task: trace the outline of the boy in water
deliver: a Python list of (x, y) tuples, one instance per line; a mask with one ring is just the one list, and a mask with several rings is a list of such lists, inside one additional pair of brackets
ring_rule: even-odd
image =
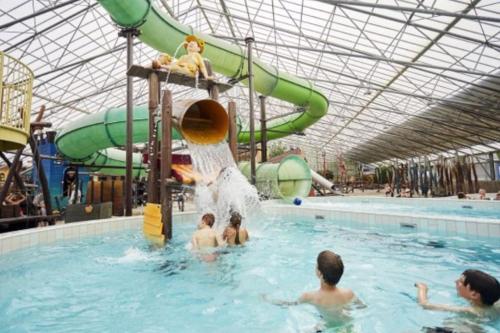
[(278, 305), (297, 305), (302, 303), (306, 303), (315, 306), (325, 320), (330, 321), (335, 321), (339, 319), (339, 315), (342, 316), (341, 310), (344, 306), (356, 301), (362, 304), (355, 296), (352, 290), (337, 287), (344, 270), (344, 266), (340, 256), (330, 251), (326, 250), (318, 254), (317, 261), (316, 274), (320, 281), (320, 286), (319, 290), (312, 291), (303, 293), (297, 301), (291, 302), (272, 302)]
[(215, 221), (214, 214), (208, 213), (203, 215), (200, 223), (198, 226), (198, 230), (195, 231), (192, 237), (192, 241), (193, 249), (197, 250), (209, 248), (213, 248), (219, 246), (220, 242), (218, 241), (217, 236), (215, 232), (212, 228)]
[(489, 310), (496, 310), (493, 306), (500, 298), (500, 285), (497, 279), (487, 273), (477, 270), (468, 269), (455, 281), (456, 285), (457, 294), (470, 302), (471, 306), (464, 307), (442, 304), (435, 304), (429, 303), (427, 295), (428, 289), (427, 285), (423, 283), (416, 283), (415, 285), (418, 289), (417, 293), (418, 303), (425, 309), (443, 311), (458, 312), (476, 314), (483, 314)]
[(340, 307), (349, 303), (356, 298), (351, 289), (338, 288), (337, 285), (343, 275), (344, 267), (341, 257), (331, 251), (325, 250), (318, 255), (317, 260), (316, 274), (320, 281), (320, 286), (319, 290), (307, 292), (302, 294), (298, 301), (300, 303), (308, 303), (315, 306), (323, 315), (327, 315), (334, 311)]

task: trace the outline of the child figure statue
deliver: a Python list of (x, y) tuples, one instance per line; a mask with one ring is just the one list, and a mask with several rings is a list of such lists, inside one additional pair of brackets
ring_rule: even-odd
[(171, 72), (183, 74), (194, 78), (200, 71), (205, 79), (212, 80), (212, 76), (208, 75), (203, 59), (201, 55), (203, 53), (205, 42), (193, 35), (189, 35), (185, 37), (184, 47), (187, 51), (187, 54), (182, 56), (176, 61), (171, 62), (173, 59), (167, 54), (162, 54), (159, 59), (153, 61), (153, 68), (164, 68), (171, 71)]

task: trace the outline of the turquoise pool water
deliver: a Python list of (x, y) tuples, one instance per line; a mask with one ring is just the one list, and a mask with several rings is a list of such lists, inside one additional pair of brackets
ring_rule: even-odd
[(486, 318), (462, 317), (453, 314), (425, 311), (416, 305), (414, 281), (423, 281), (430, 285), (430, 300), (443, 303), (466, 304), (455, 295), (454, 281), (465, 268), (483, 269), (500, 278), (500, 250), (496, 241), (470, 240), (457, 237), (434, 237), (425, 233), (401, 233), (378, 229), (341, 227), (342, 221), (317, 220), (308, 218), (265, 217), (256, 219), (249, 224), (251, 240), (246, 247), (226, 250), (215, 262), (202, 262), (185, 248), (195, 224), (178, 224), (174, 226), (175, 240), (164, 250), (151, 250), (138, 232), (126, 232), (19, 251), (0, 257), (0, 332), (293, 332), (313, 332), (322, 319), (313, 307), (306, 305), (283, 308), (266, 302), (261, 295), (274, 299), (294, 300), (304, 291), (318, 288), (318, 281), (314, 273), (316, 256), (321, 250), (330, 249), (342, 255), (346, 269), (339, 286), (351, 287), (368, 307), (350, 311), (351, 320), (326, 327), (323, 332), (422, 332), (422, 328), (439, 326), (458, 327), (457, 332), (499, 332), (500, 322)]
[(347, 197), (346, 197), (319, 197), (315, 198), (307, 198), (303, 201), (305, 206), (322, 208), (335, 209), (364, 212), (377, 212), (381, 213), (386, 212), (398, 214), (413, 215), (437, 216), (442, 217), (468, 217), (479, 218), (500, 219), (500, 201), (455, 200), (444, 199), (400, 198)]

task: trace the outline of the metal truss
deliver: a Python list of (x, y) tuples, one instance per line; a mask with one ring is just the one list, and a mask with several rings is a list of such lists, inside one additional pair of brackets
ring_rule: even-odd
[[(396, 0), (389, 2), (370, 0), (355, 1), (323, 0), (154, 0), (153, 4), (181, 22), (203, 32), (245, 47), (244, 37), (254, 35), (256, 56), (279, 69), (312, 81), (330, 100), (329, 114), (305, 131), (305, 136), (291, 136), (280, 140), (287, 145), (302, 148), (312, 160), (324, 152), (329, 163), (338, 155), (367, 163), (389, 160), (462, 153), (473, 154), (500, 150), (500, 3), (488, 1), (442, 0), (438, 1)], [(117, 36), (117, 29), (105, 11), (93, 0), (11, 0), (0, 9), (0, 38), (2, 50), (28, 64), (35, 74), (33, 105), (34, 113), (44, 103), (47, 108), (47, 119), (58, 129), (84, 115), (125, 104), (125, 41)], [(235, 99), (238, 103), (238, 111), (244, 123), (248, 122), (248, 89), (239, 85), (220, 96), (222, 104)], [(280, 117), (294, 111), (293, 106), (268, 97), (268, 118)], [(134, 62), (148, 64), (159, 53), (136, 40)], [(141, 104), (147, 101), (147, 86), (143, 79), (134, 82), (134, 103)], [(205, 96), (205, 92), (170, 86), (176, 98)]]

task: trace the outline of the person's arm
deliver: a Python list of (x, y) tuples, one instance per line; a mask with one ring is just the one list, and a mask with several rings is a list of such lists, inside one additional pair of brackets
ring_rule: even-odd
[(220, 236), (222, 235), (216, 235), (216, 246), (218, 247), (222, 247), (226, 245), (226, 243), (222, 237)]
[(270, 299), (266, 296), (268, 295), (263, 295), (263, 299), (268, 302), (275, 305), (285, 307), (298, 305), (304, 303), (309, 303), (311, 298), (309, 294), (307, 293), (303, 293), (299, 298), (299, 299), (293, 301), (277, 300)]
[(222, 239), (225, 243), (226, 242), (229, 236), (228, 233), (228, 228), (225, 228), (222, 234)]
[(195, 235), (194, 234), (191, 240), (192, 245), (192, 249), (195, 250), (199, 248), (199, 246)]
[(428, 292), (428, 288), (426, 284), (422, 283), (416, 283), (415, 285), (417, 288), (417, 298), (418, 302), (424, 309), (429, 310), (442, 311), (455, 312), (476, 313), (471, 307), (462, 307), (444, 304), (435, 304), (429, 303), (427, 294)]

